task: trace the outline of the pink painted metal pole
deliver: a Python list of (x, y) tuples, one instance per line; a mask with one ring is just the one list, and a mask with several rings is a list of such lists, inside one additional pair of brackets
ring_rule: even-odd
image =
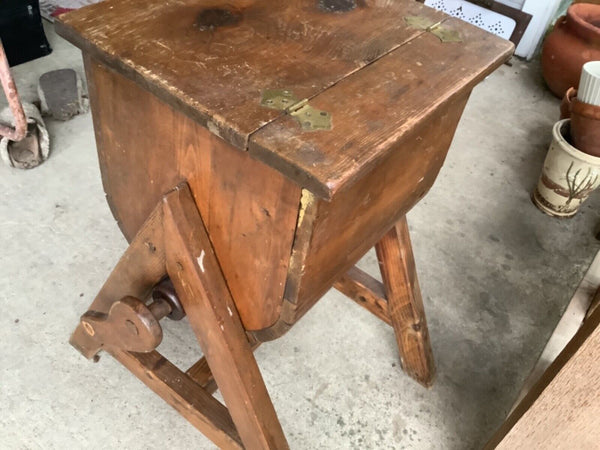
[(26, 136), (27, 128), (27, 120), (11, 73), (2, 42), (0, 40), (0, 81), (6, 96), (15, 121), (15, 128), (13, 128), (0, 124), (0, 135), (4, 136), (13, 141), (20, 141)]

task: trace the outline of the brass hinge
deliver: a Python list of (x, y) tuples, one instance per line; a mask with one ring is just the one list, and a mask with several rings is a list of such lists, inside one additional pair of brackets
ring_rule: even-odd
[(406, 16), (404, 19), (408, 26), (429, 32), (439, 38), (441, 42), (445, 43), (448, 42), (463, 42), (458, 31), (451, 29), (443, 25), (443, 21), (434, 22), (427, 18), (422, 16)]
[(332, 118), (331, 113), (314, 108), (308, 104), (308, 99), (298, 100), (290, 90), (280, 89), (268, 89), (263, 92), (261, 101), (261, 105), (269, 108), (284, 111), (298, 121), (304, 130), (310, 131), (323, 130), (331, 130), (332, 126)]

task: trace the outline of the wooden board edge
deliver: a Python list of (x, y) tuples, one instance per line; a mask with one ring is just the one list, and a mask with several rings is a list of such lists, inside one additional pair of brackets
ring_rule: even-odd
[(58, 35), (80, 49), (84, 54), (88, 55), (125, 77), (136, 83), (173, 108), (180, 111), (192, 119), (241, 151), (247, 151), (249, 136), (256, 130), (247, 132), (215, 122), (207, 111), (200, 111), (183, 99), (158, 86), (152, 81), (144, 77), (133, 67), (127, 64), (121, 59), (93, 45), (64, 20), (68, 18), (69, 13), (65, 13), (55, 20), (55, 30)]
[(544, 373), (538, 381), (525, 396), (519, 404), (508, 417), (498, 430), (485, 446), (483, 450), (491, 450), (495, 449), (524, 415), (533, 405), (544, 391), (575, 354), (578, 350), (591, 335), (600, 324), (600, 309), (596, 309), (585, 321), (583, 325), (564, 349)]
[[(396, 136), (395, 142), (391, 142), (386, 151), (382, 151), (347, 175), (343, 178), (333, 180), (320, 178), (307, 172), (293, 161), (272, 150), (261, 145), (253, 138), (255, 134), (261, 131), (277, 120), (284, 119), (280, 117), (272, 121), (250, 134), (248, 142), (248, 150), (253, 157), (274, 168), (301, 186), (309, 190), (316, 196), (324, 200), (329, 201), (337, 194), (348, 189), (365, 176), (396, 148), (395, 143), (400, 142), (410, 130), (403, 134)], [(505, 62), (513, 55), (515, 48), (514, 43), (505, 40), (506, 44), (504, 50), (491, 60), (489, 66), (484, 69), (470, 79), (469, 82), (452, 91), (438, 103), (432, 104), (425, 114), (421, 117), (421, 121), (425, 121), (439, 109), (454, 101), (466, 92), (471, 92), (473, 88)], [(403, 44), (396, 47), (364, 67), (377, 63), (384, 58), (393, 56), (395, 52), (401, 51), (405, 44), (413, 42), (427, 33), (423, 32)], [(329, 89), (335, 89), (338, 83), (342, 83), (357, 72), (352, 72)], [(441, 22), (452, 22), (461, 20), (452, 17), (448, 17)], [(322, 91), (311, 98), (314, 98), (326, 91)]]

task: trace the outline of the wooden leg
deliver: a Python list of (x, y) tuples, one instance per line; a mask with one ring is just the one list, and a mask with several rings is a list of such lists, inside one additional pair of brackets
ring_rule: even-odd
[(382, 320), (393, 327), (397, 340), (403, 369), (407, 374), (426, 387), (432, 384), (435, 373), (435, 368), (422, 299), (418, 282), (406, 218), (403, 218), (375, 245), (383, 280), (383, 284), (355, 266), (334, 284), (335, 288), (342, 292)]
[[(106, 350), (221, 448), (234, 449), (287, 449), (288, 445), (252, 351), (260, 344), (247, 335), (239, 317), (205, 228), (186, 183), (166, 195), (133, 240), (71, 337), (71, 343), (90, 359), (101, 350)], [(142, 353), (131, 352), (145, 326), (163, 336), (158, 321), (173, 309), (162, 300), (146, 306), (144, 300), (150, 291), (166, 274), (170, 275), (176, 292), (176, 302), (181, 302), (205, 356), (185, 373), (152, 349), (158, 340), (151, 345), (144, 342)], [(217, 385), (224, 397), (227, 408), (210, 395)]]
[(221, 448), (241, 450), (243, 445), (227, 408), (156, 351), (148, 353), (134, 353), (113, 349), (109, 352), (122, 364), (145, 384), (174, 408), (194, 426)]
[(172, 192), (164, 199), (165, 232), (169, 237), (169, 243), (166, 248), (167, 269), (201, 347), (245, 447), (251, 449), (287, 449), (288, 445), (253, 354), (252, 349), (241, 322), (201, 218), (187, 187)]
[(435, 369), (422, 298), (417, 276), (407, 222), (404, 216), (376, 245), (376, 251), (388, 302), (389, 314), (399, 347), (402, 366), (406, 373), (425, 386), (431, 386), (435, 373)]

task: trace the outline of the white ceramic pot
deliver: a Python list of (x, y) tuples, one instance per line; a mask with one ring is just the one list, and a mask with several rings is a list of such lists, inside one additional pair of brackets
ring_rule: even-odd
[(580, 206), (600, 184), (600, 157), (593, 156), (582, 152), (573, 147), (564, 137), (569, 135), (570, 119), (558, 121), (554, 126), (552, 132), (553, 139), (547, 154), (538, 184), (533, 194), (533, 200), (537, 207), (549, 215), (561, 217), (571, 217), (576, 213)]

